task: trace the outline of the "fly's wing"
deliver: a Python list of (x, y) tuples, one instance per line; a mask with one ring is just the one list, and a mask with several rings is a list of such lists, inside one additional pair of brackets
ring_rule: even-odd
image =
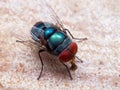
[[(17, 39), (17, 42), (21, 42), (27, 45), (30, 44), (29, 46), (33, 46), (31, 45), (38, 47), (36, 46), (40, 46), (40, 43), (35, 42), (32, 38), (31, 34), (31, 30), (33, 26), (36, 22), (40, 21), (40, 18), (38, 18), (39, 15), (38, 14), (39, 8), (37, 2), (38, 1), (29, 2), (26, 0), (27, 1), (21, 0), (9, 0), (7, 4), (7, 5), (9, 9), (9, 13), (8, 16), (9, 14), (8, 22), (6, 22), (6, 25), (3, 27), (7, 27), (5, 26), (7, 25), (8, 29), (7, 29), (11, 36), (15, 38), (14, 40), (16, 41)], [(37, 10), (36, 8), (37, 5)]]
[(41, 10), (42, 8), (42, 12), (43, 16), (47, 17), (43, 20), (47, 21), (45, 20), (50, 19), (48, 21), (56, 25), (61, 28), (61, 30), (65, 31), (63, 30), (65, 29), (60, 19), (53, 9), (47, 2), (46, 0), (37, 0), (38, 5), (40, 8)]
[(19, 0), (9, 0), (8, 7), (9, 5), (9, 12), (11, 16), (11, 23), (10, 21), (11, 25), (11, 26), (9, 27), (13, 29), (9, 30), (12, 35), (17, 39), (23, 41), (29, 41), (34, 42), (31, 37), (31, 34), (30, 33), (33, 26), (36, 22), (40, 22), (40, 21), (52, 23), (59, 26), (61, 29), (62, 31), (64, 28), (59, 18), (52, 8), (47, 3), (45, 0), (35, 0), (31, 2), (27, 1), (21, 0), (17, 1)]
[[(31, 38), (31, 34), (27, 32), (20, 32), (20, 31), (18, 32), (18, 30), (14, 30), (14, 32), (10, 32), (13, 37), (15, 37), (17, 39), (15, 40), (16, 42), (21, 43), (23, 44), (31, 47), (31, 46), (34, 46), (35, 48), (38, 48), (38, 46), (41, 46), (41, 44), (37, 42), (36, 42)], [(29, 31), (29, 30), (28, 30)], [(32, 48), (33, 48), (33, 47)]]
[[(38, 5), (40, 8), (38, 9), (41, 9), (43, 14), (46, 18), (43, 20), (47, 20), (47, 18), (52, 21), (49, 21), (53, 23), (56, 25), (64, 32), (71, 36), (71, 38), (79, 41), (80, 42), (88, 39), (86, 38), (77, 38), (72, 35), (69, 30), (65, 28), (60, 19), (53, 9), (46, 1), (47, 0), (37, 0)], [(46, 26), (47, 26), (47, 25), (46, 24)]]

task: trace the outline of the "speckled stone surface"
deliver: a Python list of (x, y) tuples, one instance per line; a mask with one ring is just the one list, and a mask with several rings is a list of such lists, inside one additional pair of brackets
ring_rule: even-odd
[(34, 46), (29, 44), (25, 45), (20, 43), (16, 43), (16, 39), (20, 38), (24, 40), (28, 40), (29, 36), (29, 31), (34, 23), (38, 21), (45, 20), (43, 21), (48, 21), (52, 18), (49, 18), (50, 12), (45, 14), (44, 11), (47, 11), (45, 5), (41, 6), (42, 2), (41, 0), (38, 6), (37, 0), (0, 0), (0, 90), (120, 90), (120, 0), (55, 0), (47, 1), (52, 7), (59, 16), (64, 25), (66, 26), (75, 37), (87, 37), (89, 40), (82, 42), (77, 42), (79, 49), (77, 55), (79, 57), (84, 61), (81, 64), (77, 59), (76, 62), (78, 69), (75, 71), (71, 71), (74, 80), (70, 80), (67, 73), (65, 68), (59, 63), (57, 59), (53, 57), (46, 53), (43, 53), (42, 55), (44, 63), (45, 64), (43, 73), (41, 78), (38, 82), (37, 78), (40, 72), (41, 65), (39, 60), (38, 53), (39, 47)]

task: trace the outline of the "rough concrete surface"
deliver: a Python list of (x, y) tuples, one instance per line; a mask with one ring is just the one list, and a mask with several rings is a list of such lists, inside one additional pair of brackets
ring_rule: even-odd
[(37, 78), (39, 75), (41, 66), (39, 60), (38, 53), (39, 47), (35, 46), (37, 45), (29, 44), (25, 45), (21, 43), (17, 43), (16, 40), (20, 39), (27, 40), (31, 37), (29, 32), (34, 23), (38, 21), (50, 21), (56, 23), (53, 19), (54, 17), (53, 13), (47, 9), (45, 4), (43, 1), (39, 0), (39, 2), (35, 0), (0, 0), (0, 90), (120, 90), (120, 0), (50, 0), (52, 1), (47, 0), (47, 2), (54, 10), (60, 18), (65, 27), (69, 29), (74, 36), (79, 38), (83, 37), (87, 37), (89, 40), (81, 42), (76, 41), (79, 47), (78, 51), (77, 56), (83, 60), (83, 63), (80, 63), (76, 58), (76, 63), (79, 68), (75, 71), (71, 71), (74, 80), (70, 80), (67, 72), (64, 66), (54, 57), (46, 53), (43, 53), (42, 56), (44, 63), (44, 68), (42, 76), (38, 82)]

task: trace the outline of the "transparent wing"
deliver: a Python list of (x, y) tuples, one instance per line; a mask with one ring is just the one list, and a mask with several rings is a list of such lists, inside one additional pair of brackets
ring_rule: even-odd
[(64, 27), (61, 21), (60, 20), (60, 19), (48, 3), (44, 0), (35, 0), (31, 2), (22, 0), (21, 1), (15, 0), (9, 0), (8, 7), (9, 5), (9, 11), (13, 17), (11, 18), (15, 18), (14, 19), (12, 23), (14, 22), (14, 27), (13, 25), (14, 30), (11, 30), (12, 34), (15, 34), (13, 35), (17, 36), (17, 38), (26, 40), (24, 39), (28, 38), (26, 39), (31, 39), (30, 31), (33, 25), (37, 22), (41, 21), (46, 22), (50, 22), (58, 26), (59, 26), (63, 31)]
[(30, 31), (31, 33), (31, 29), (36, 22), (40, 22), (40, 21), (53, 23), (54, 24), (61, 28), (62, 31), (64, 29), (63, 25), (60, 20), (56, 13), (54, 11), (48, 3), (44, 0), (35, 0), (31, 2), (27, 1), (21, 0), (17, 1), (19, 0), (9, 0), (8, 3), (9, 12), (11, 16), (10, 15), (11, 19), (11, 23), (10, 21), (11, 25), (11, 26), (9, 27), (13, 29), (9, 29), (10, 32), (12, 36), (16, 38), (17, 40), (26, 41), (34, 42), (35, 43), (32, 39), (31, 36)]
[[(51, 22), (59, 27), (62, 31), (66, 33), (70, 36), (71, 36), (72, 39), (79, 40), (80, 42), (88, 39), (86, 38), (77, 38), (73, 36), (69, 30), (65, 28), (57, 14), (56, 14), (54, 10), (46, 1), (47, 0), (37, 0), (38, 5), (40, 8), (38, 9), (41, 9), (43, 14), (45, 15), (43, 16), (47, 16), (45, 17), (50, 19), (48, 20), (52, 20), (49, 22)], [(45, 20), (47, 20), (46, 18)]]
[(18, 1), (19, 0), (9, 0), (7, 4), (9, 12), (8, 15), (9, 15), (8, 22), (6, 22), (6, 25), (4, 25), (5, 28), (7, 24), (8, 29), (7, 33), (8, 32), (10, 32), (10, 33), (12, 36), (13, 37), (18, 41), (16, 42), (20, 41), (24, 41), (24, 44), (29, 45), (27, 44), (31, 44), (35, 46), (36, 46), (39, 44), (33, 40), (32, 41), (31, 35), (30, 33), (33, 26), (36, 22), (40, 20), (39, 18), (38, 20), (38, 7), (36, 10), (36, 6), (38, 5), (36, 1), (30, 2), (22, 0)]
[[(53, 23), (54, 24), (61, 28), (61, 30), (63, 30), (64, 32), (65, 29), (60, 19), (50, 5), (44, 0), (35, 0), (31, 2), (28, 1), (30, 0), (24, 0), (26, 1), (22, 0), (9, 0), (8, 3), (9, 12), (10, 18), (8, 19), (10, 23), (8, 23), (10, 29), (9, 30), (12, 35), (12, 36), (16, 37), (16, 39), (23, 41), (30, 41), (35, 43), (36, 44), (32, 39), (31, 36), (30, 31), (31, 33), (31, 29), (36, 22), (40, 22), (40, 21)], [(71, 36), (73, 37), (72, 34)], [(82, 39), (77, 39), (80, 40)]]
[[(53, 8), (48, 4), (46, 0), (37, 0), (38, 5), (40, 8), (41, 10), (42, 8), (42, 14), (43, 12), (44, 16), (50, 20), (52, 20), (50, 22), (56, 25), (62, 29), (60, 30), (64, 30), (65, 29), (64, 26), (61, 21), (57, 14), (55, 12)], [(46, 20), (46, 19), (45, 18), (45, 20)]]

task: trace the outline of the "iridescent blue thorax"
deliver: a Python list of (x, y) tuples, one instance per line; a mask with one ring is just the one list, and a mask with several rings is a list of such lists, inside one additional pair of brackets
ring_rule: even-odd
[(67, 49), (67, 45), (68, 47), (71, 42), (71, 39), (64, 33), (60, 30), (58, 29), (60, 28), (55, 27), (53, 24), (44, 22), (45, 23), (41, 22), (39, 22), (35, 24), (32, 29), (31, 32), (32, 37), (34, 40), (39, 42), (39, 41), (43, 40), (47, 42), (47, 45), (45, 45), (49, 51), (56, 55), (59, 55), (66, 47)]

